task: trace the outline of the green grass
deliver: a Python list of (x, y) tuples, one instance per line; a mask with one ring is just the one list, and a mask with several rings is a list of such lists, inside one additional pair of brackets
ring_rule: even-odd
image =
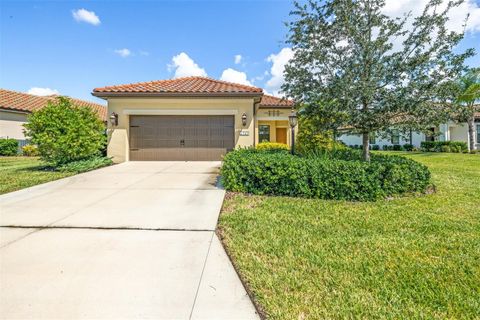
[(69, 172), (57, 172), (47, 168), (38, 158), (32, 157), (0, 157), (0, 194), (2, 194), (18, 190), (39, 184), (54, 180), (73, 175), (75, 173)]
[(480, 319), (480, 155), (431, 153), (425, 154), (401, 153), (429, 166), (437, 192), (433, 194), (367, 203), (279, 197), (253, 196), (230, 194), (226, 200), (219, 224), (219, 231), (236, 267), (261, 308), (269, 319), (339, 319), (352, 318), (375, 319)]

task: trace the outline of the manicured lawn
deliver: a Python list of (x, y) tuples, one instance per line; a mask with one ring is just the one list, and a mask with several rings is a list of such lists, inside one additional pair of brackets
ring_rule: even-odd
[(471, 319), (480, 317), (480, 155), (456, 154), (404, 154), (430, 167), (437, 190), (435, 194), (366, 203), (231, 194), (225, 202), (219, 225), (219, 231), (238, 270), (269, 319), (342, 319), (347, 318), (386, 319)]
[(54, 180), (72, 175), (75, 173), (65, 172), (56, 172), (48, 169), (38, 158), (28, 157), (0, 157), (0, 194), (6, 193)]

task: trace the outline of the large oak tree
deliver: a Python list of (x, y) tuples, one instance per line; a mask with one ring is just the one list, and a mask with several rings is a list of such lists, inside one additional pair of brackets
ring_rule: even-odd
[[(445, 102), (453, 102), (451, 84), (464, 69), (464, 60), (473, 54), (473, 50), (457, 53), (452, 50), (463, 37), (463, 33), (449, 31), (446, 26), (449, 11), (463, 1), (430, 0), (421, 15), (413, 17), (409, 13), (399, 19), (383, 14), (384, 0), (334, 0), (316, 1), (310, 0), (305, 4), (295, 3), (295, 10), (291, 13), (294, 18), (289, 24), (288, 42), (294, 50), (294, 56), (286, 66), (283, 91), (302, 105), (308, 106), (303, 111), (307, 117), (324, 115), (337, 117), (336, 125), (362, 135), (364, 160), (369, 160), (369, 133), (374, 132), (386, 132), (393, 127), (421, 130), (444, 121), (447, 115), (440, 106)], [(463, 26), (466, 21), (457, 21)]]

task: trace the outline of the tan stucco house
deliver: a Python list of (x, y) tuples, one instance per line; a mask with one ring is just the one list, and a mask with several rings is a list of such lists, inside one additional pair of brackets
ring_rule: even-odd
[(225, 153), (236, 148), (253, 146), (263, 141), (291, 144), (291, 134), (289, 129), (288, 116), (293, 105), (292, 101), (266, 95), (261, 88), (249, 86), (202, 77), (181, 78), (103, 87), (94, 89), (92, 94), (108, 101), (108, 153), (116, 163), (133, 160), (220, 160)]
[[(23, 124), (27, 123), (27, 118), (29, 114), (44, 107), (51, 101), (57, 98), (57, 95), (45, 96), (37, 96), (25, 93), (13, 91), (12, 90), (0, 89), (0, 138), (10, 138), (18, 140), (20, 145), (24, 145), (28, 137), (25, 137)], [(106, 107), (100, 104), (82, 100), (70, 98), (75, 105), (82, 106), (86, 106), (92, 108), (102, 120), (106, 120)]]

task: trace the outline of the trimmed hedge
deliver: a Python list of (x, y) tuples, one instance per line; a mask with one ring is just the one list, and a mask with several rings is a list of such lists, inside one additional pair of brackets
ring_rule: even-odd
[(459, 153), (468, 152), (468, 147), (466, 142), (458, 141), (423, 141), (425, 142), (421, 142), (421, 150), (427, 152), (448, 152)]
[(221, 170), (222, 182), (227, 190), (263, 195), (267, 194), (275, 195), (361, 201), (372, 201), (390, 196), (413, 192), (424, 192), (430, 183), (430, 173), (427, 167), (415, 161), (400, 156), (382, 155), (373, 154), (370, 163), (360, 161), (361, 153), (349, 150), (341, 150), (328, 153), (323, 156), (307, 157), (292, 156), (283, 152), (265, 152), (249, 149), (242, 149), (228, 153), (225, 157)]
[(18, 154), (18, 141), (15, 139), (8, 139), (10, 138), (5, 139), (1, 138), (3, 139), (0, 139), (0, 156), (14, 156)]
[(280, 150), (289, 151), (289, 148), (287, 144), (272, 142), (261, 142), (263, 143), (259, 143), (256, 147), (257, 150)]

